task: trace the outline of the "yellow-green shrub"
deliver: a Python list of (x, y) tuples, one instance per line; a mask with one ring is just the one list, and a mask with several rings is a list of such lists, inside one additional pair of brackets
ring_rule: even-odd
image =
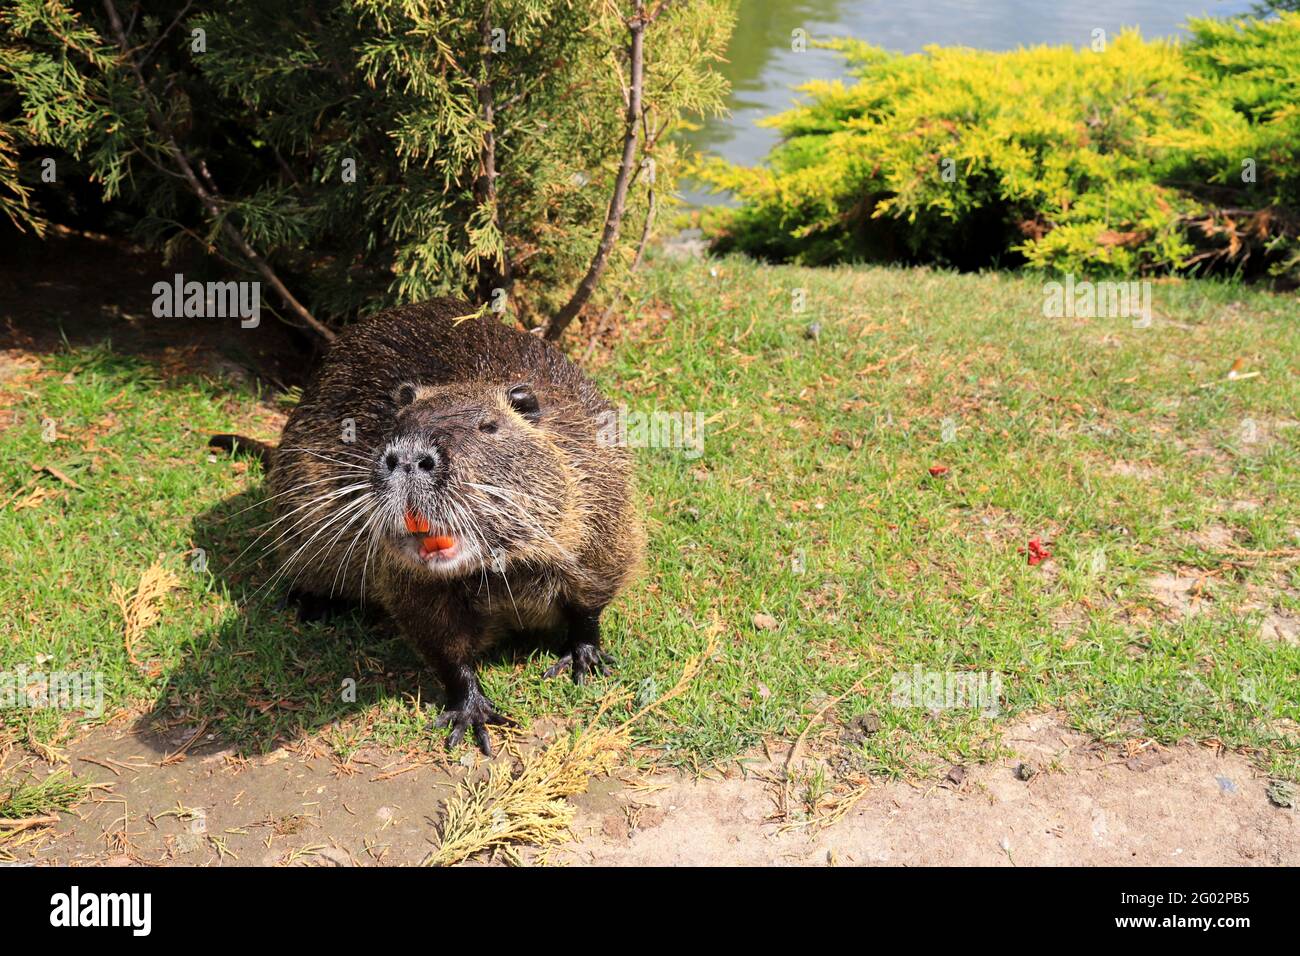
[[(1192, 41), (1145, 41), (1134, 31), (1115, 36), (1104, 50), (1040, 47), (1000, 53), (937, 46), (915, 55), (894, 55), (851, 39), (832, 43), (851, 60), (857, 83), (817, 82), (806, 85), (807, 104), (766, 121), (784, 133), (766, 168), (742, 168), (716, 162), (704, 168), (704, 177), (741, 197), (741, 208), (717, 212), (709, 226), (718, 245), (768, 258), (808, 263), (887, 258), (971, 266), (1022, 263), (1065, 271), (1127, 273), (1181, 269), (1216, 262), (1300, 273), (1300, 154), (1300, 14), (1283, 14), (1277, 20), (1191, 21)], [(1245, 167), (1253, 168), (1255, 182), (1243, 181)]]

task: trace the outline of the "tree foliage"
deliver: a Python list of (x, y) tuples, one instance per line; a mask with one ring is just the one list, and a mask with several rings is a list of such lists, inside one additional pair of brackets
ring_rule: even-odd
[[(448, 292), (480, 294), (493, 285), (509, 286), (509, 306), (524, 319), (540, 319), (563, 301), (595, 250), (623, 143), (627, 20), (638, 6), (619, 0), (226, 0), (203, 10), (172, 0), (118, 3), (128, 42), (126, 53), (116, 44), (106, 4), (60, 0), (9, 0), (0, 17), (0, 205), (19, 225), (41, 227), (50, 210), (71, 208), (89, 182), (108, 205), (106, 223), (173, 252), (197, 245), (244, 269), (247, 263), (221, 223), (227, 221), (280, 272), (316, 314), (335, 322), (391, 304)], [(714, 66), (725, 48), (733, 20), (731, 0), (665, 4), (647, 34), (643, 126), (639, 148), (654, 164), (637, 171), (627, 206), (630, 222), (645, 215), (652, 168), (657, 191), (667, 193), (685, 161), (671, 134), (692, 116), (721, 110), (726, 85)], [(169, 130), (219, 204), (212, 216), (175, 170), (165, 132)], [(59, 183), (41, 183), (39, 162), (55, 158)], [(629, 231), (613, 259), (612, 276), (631, 258)], [(487, 189), (485, 145), (498, 173)], [(132, 61), (141, 67), (143, 86), (132, 74)]]

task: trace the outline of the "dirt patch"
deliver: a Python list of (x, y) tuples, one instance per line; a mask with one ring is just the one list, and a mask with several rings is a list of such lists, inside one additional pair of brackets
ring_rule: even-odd
[[(800, 864), (970, 865), (1107, 864), (1295, 865), (1300, 862), (1300, 822), (1295, 811), (1272, 806), (1266, 795), (1267, 783), (1242, 756), (1192, 746), (1135, 748), (1131, 754), (1071, 732), (1052, 714), (1015, 723), (1005, 734), (1012, 757), (921, 784), (887, 783), (871, 788), (841, 821), (820, 832), (811, 826), (783, 831), (776, 819), (776, 778), (785, 755), (745, 762), (746, 770), (696, 779), (661, 773), (642, 780), (596, 779), (579, 798), (574, 843), (552, 852), (551, 861), (579, 864)], [(62, 819), (45, 840), (21, 849), (20, 861), (82, 865), (414, 865), (432, 849), (443, 802), (458, 779), (473, 771), (460, 764), (419, 763), (403, 755), (366, 750), (343, 766), (323, 755), (283, 750), (249, 761), (211, 745), (163, 767), (157, 742), (109, 727), (87, 734), (68, 750), (73, 772), (80, 778), (110, 785)]]
[(1155, 576), (1147, 582), (1147, 586), (1155, 600), (1171, 612), (1174, 617), (1190, 617), (1205, 609), (1207, 600), (1212, 600), (1209, 577), (1204, 573), (1189, 569), (1176, 571)]
[(1258, 419), (1249, 417), (1242, 420), (1239, 427), (1239, 439), (1242, 445), (1248, 449), (1253, 445), (1265, 445), (1287, 440), (1289, 436), (1299, 434), (1295, 429), (1300, 429), (1300, 422), (1288, 419)]
[[(1214, 575), (1192, 569), (1177, 569), (1150, 579), (1145, 583), (1155, 601), (1166, 609), (1166, 616), (1172, 620), (1192, 617), (1215, 606)], [(1247, 585), (1247, 600), (1234, 605), (1233, 610), (1240, 615), (1260, 614), (1258, 637), (1264, 641), (1300, 645), (1300, 616), (1282, 600), (1284, 595), (1294, 604), (1296, 593), (1279, 585), (1276, 589), (1252, 585)], [(1199, 533), (1207, 542), (1206, 547), (1226, 547), (1220, 529), (1211, 528)]]
[(1227, 511), (1233, 513), (1249, 513), (1259, 510), (1261, 506), (1261, 502), (1250, 499), (1238, 499), (1229, 503), (1226, 507)]
[(1188, 534), (1187, 539), (1192, 546), (1202, 550), (1213, 552), (1236, 547), (1235, 534), (1232, 528), (1222, 525), (1211, 525)]
[(1260, 636), (1263, 640), (1284, 643), (1294, 646), (1300, 646), (1300, 617), (1294, 614), (1290, 614), (1273, 611), (1268, 611), (1265, 616), (1260, 627)]
[(1163, 475), (1159, 469), (1149, 463), (1121, 460), (1112, 463), (1109, 469), (1111, 475), (1131, 478), (1142, 481), (1154, 481), (1163, 479)]
[(409, 761), (401, 754), (364, 751), (342, 766), (325, 756), (306, 757), (284, 749), (248, 761), (221, 747), (193, 748), (182, 760), (163, 767), (159, 752), (175, 749), (126, 731), (101, 729), (80, 738), (68, 751), (71, 769), (78, 778), (108, 785), (63, 818), (51, 837), (19, 860), (77, 865), (291, 865), (418, 864), (433, 847), (434, 821), (460, 774), (453, 768)]
[(895, 782), (872, 789), (842, 821), (819, 833), (782, 831), (772, 819), (776, 806), (771, 786), (759, 777), (764, 771), (779, 772), (779, 764), (749, 766), (749, 775), (697, 781), (669, 776), (652, 778), (643, 789), (618, 795), (614, 808), (605, 800), (581, 808), (577, 821), (580, 839), (560, 854), (575, 863), (610, 865), (824, 864), (945, 865), (1281, 865), (1300, 863), (1300, 822), (1295, 811), (1274, 807), (1266, 797), (1266, 783), (1243, 757), (1199, 747), (1148, 748), (1130, 757), (1069, 731), (1053, 716), (1037, 716), (1010, 728), (1005, 739), (1015, 756), (990, 765), (967, 767), (959, 785), (950, 780), (918, 786)]
[(1241, 609), (1244, 613), (1260, 612), (1262, 616), (1259, 633), (1261, 639), (1268, 642), (1279, 642), (1295, 646), (1300, 645), (1300, 614), (1294, 608), (1300, 600), (1300, 595), (1295, 590), (1282, 587), (1269, 588), (1247, 585), (1247, 601)]

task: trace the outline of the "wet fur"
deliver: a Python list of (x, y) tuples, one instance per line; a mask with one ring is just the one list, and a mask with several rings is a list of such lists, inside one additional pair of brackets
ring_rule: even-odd
[[(473, 671), (474, 661), (496, 640), (509, 631), (563, 628), (569, 635), (570, 664), (577, 678), (599, 661), (599, 615), (633, 576), (642, 555), (643, 533), (633, 502), (627, 450), (597, 441), (600, 416), (612, 409), (590, 380), (554, 347), (538, 338), (509, 328), (492, 318), (463, 318), (475, 310), (465, 302), (442, 299), (379, 313), (342, 333), (305, 389), (270, 459), (269, 485), (277, 521), (268, 531), (282, 562), (276, 579), (290, 582), (292, 591), (310, 598), (342, 598), (381, 606), (434, 668), (447, 689), (453, 743), (468, 729), (487, 750), (485, 725), (500, 717), (482, 694)], [(485, 561), (458, 578), (441, 578), (402, 559), (382, 542), (397, 513), (375, 514), (373, 462), (397, 429), (451, 429), (458, 444), (450, 459), (462, 492), (460, 517), (479, 524), (503, 558), (504, 574)], [(542, 409), (536, 424), (518, 421), (504, 394), (518, 382), (530, 385)], [(506, 427), (507, 439), (482, 434), (473, 427), (475, 416), (497, 417)], [(344, 441), (346, 419), (355, 423), (355, 441)], [(469, 481), (499, 489), (495, 494), (470, 488)]]

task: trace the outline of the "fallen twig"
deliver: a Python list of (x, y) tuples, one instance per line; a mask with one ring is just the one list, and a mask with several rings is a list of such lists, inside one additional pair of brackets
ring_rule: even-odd
[(160, 761), (159, 766), (167, 766), (184, 759), (186, 753), (207, 729), (209, 724), (209, 720), (205, 718), (194, 732), (178, 750), (166, 756)]
[(1266, 550), (1254, 550), (1235, 547), (1224, 547), (1219, 549), (1226, 553), (1241, 557), (1275, 558), (1284, 557), (1300, 557), (1300, 548), (1285, 548)]
[(0, 828), (15, 832), (39, 826), (56, 825), (60, 818), (54, 814), (17, 819), (0, 819)]
[(1222, 379), (1200, 384), (1198, 388), (1204, 389), (1219, 385), (1253, 378), (1258, 376), (1262, 373), (1258, 371), (1235, 374), (1231, 374)]
[(39, 466), (33, 466), (33, 470), (44, 472), (49, 475), (77, 490), (84, 490), (82, 486), (63, 472), (57, 468), (49, 465), (41, 465)]

